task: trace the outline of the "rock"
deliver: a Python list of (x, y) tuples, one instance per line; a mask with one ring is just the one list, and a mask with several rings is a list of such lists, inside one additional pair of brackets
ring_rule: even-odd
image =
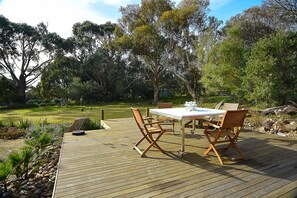
[(85, 129), (86, 125), (86, 124), (90, 122), (90, 119), (88, 118), (77, 118), (71, 126), (67, 129), (65, 129), (65, 132), (71, 132), (77, 130)]
[(264, 126), (262, 126), (258, 128), (257, 131), (264, 133), (267, 133), (265, 132), (269, 131), (269, 129), (267, 130), (268, 129)]
[(271, 119), (266, 119), (263, 123), (264, 126), (271, 128), (272, 126), (275, 122), (275, 120)]
[(293, 121), (288, 124), (284, 126), (286, 127), (288, 131), (292, 131), (297, 130), (297, 123)]
[(34, 192), (34, 195), (37, 197), (41, 197), (41, 195), (45, 189), (46, 187), (43, 185), (39, 186)]
[(287, 131), (285, 125), (282, 121), (276, 121), (272, 126), (273, 129), (280, 132), (286, 132)]

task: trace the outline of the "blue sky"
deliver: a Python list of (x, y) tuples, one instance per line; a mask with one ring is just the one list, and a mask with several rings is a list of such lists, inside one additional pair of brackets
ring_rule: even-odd
[[(116, 22), (121, 16), (119, 12), (120, 6), (125, 6), (129, 4), (139, 4), (142, 0), (0, 0), (0, 13), (11, 21), (19, 23), (25, 23), (34, 26), (41, 22), (47, 23), (49, 31), (56, 32), (61, 36), (65, 38), (71, 36), (72, 27), (74, 23), (88, 20), (98, 24), (104, 23), (108, 21)], [(211, 11), (209, 14), (214, 16), (221, 20), (225, 21), (229, 19), (230, 17), (242, 12), (247, 9), (253, 6), (261, 5), (262, 0), (210, 0), (210, 7)], [(174, 0), (178, 4), (181, 0)]]

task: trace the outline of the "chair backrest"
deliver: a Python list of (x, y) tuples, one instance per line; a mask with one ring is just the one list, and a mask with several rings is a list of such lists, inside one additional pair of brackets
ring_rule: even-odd
[(237, 110), (238, 109), (239, 103), (224, 103), (222, 107), (223, 110)]
[(245, 117), (245, 116), (248, 111), (249, 110), (227, 110), (225, 113), (221, 123), (221, 128), (228, 129), (234, 128), (235, 127), (242, 127)]
[(158, 108), (172, 108), (173, 106), (172, 102), (159, 102), (158, 104)]
[(134, 118), (140, 130), (143, 130), (144, 121), (141, 113), (139, 109), (137, 108), (130, 107), (131, 110)]
[(215, 109), (220, 109), (224, 101), (224, 100), (220, 101), (215, 107)]

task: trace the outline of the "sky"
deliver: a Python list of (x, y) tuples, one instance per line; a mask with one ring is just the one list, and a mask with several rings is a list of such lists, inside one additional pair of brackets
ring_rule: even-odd
[[(0, 0), (0, 14), (8, 19), (12, 22), (21, 23), (26, 23), (32, 26), (36, 26), (38, 23), (43, 22), (48, 25), (48, 31), (58, 33), (61, 37), (66, 38), (71, 36), (73, 23), (74, 24), (78, 22), (83, 22), (87, 20), (97, 24), (103, 24), (108, 21), (115, 22), (121, 17), (119, 10), (120, 6), (125, 6), (129, 4), (140, 4), (141, 0)], [(261, 5), (262, 0), (210, 0), (210, 11), (209, 15), (215, 16), (220, 20), (227, 21), (230, 17), (242, 12), (251, 7)], [(173, 2), (179, 3), (181, 0), (173, 0)]]

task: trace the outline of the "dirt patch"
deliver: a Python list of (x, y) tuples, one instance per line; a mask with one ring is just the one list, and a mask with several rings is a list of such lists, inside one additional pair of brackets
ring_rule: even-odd
[(12, 151), (17, 151), (22, 147), (24, 146), (24, 139), (23, 138), (11, 140), (0, 139), (0, 161), (4, 160)]

